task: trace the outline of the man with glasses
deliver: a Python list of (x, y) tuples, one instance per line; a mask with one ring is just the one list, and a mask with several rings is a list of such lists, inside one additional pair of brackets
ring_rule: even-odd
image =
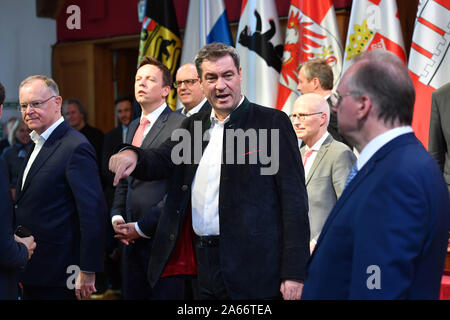
[[(61, 112), (62, 99), (56, 83), (49, 77), (39, 75), (26, 78), (20, 85), (19, 90), (20, 109), (24, 121), (32, 131), (30, 135), (34, 143), (28, 152), (18, 178), (15, 206), (15, 223), (24, 227), (33, 234), (38, 245), (32, 258), (20, 275), (20, 281), (23, 286), (23, 297), (30, 300), (79, 299), (85, 298), (95, 291), (95, 272), (101, 272), (103, 268), (104, 236), (106, 217), (106, 207), (96, 163), (94, 149), (84, 136), (70, 126), (63, 118)], [(76, 277), (76, 284), (71, 281), (73, 273)]]
[(330, 114), (329, 122), (327, 130), (333, 137), (336, 140), (344, 143), (351, 147), (349, 143), (344, 139), (338, 131), (337, 117), (335, 112), (332, 111), (332, 107), (334, 96), (332, 92), (334, 81), (334, 75), (331, 66), (323, 59), (314, 59), (303, 62), (298, 69), (298, 84), (297, 89), (302, 93), (300, 94), (314, 93), (318, 94), (325, 98), (329, 106)]
[(184, 107), (176, 111), (188, 117), (198, 112), (211, 112), (211, 107), (205, 96), (203, 92), (195, 65), (192, 63), (187, 63), (179, 68), (176, 74), (176, 81), (174, 82), (174, 86), (177, 90), (177, 95)]
[(344, 144), (335, 140), (327, 130), (330, 117), (330, 110), (327, 102), (321, 95), (311, 93), (300, 96), (294, 103), (291, 119), (298, 138), (306, 144), (300, 149), (302, 156), (305, 173), (305, 180), (308, 196), (309, 210), (308, 214), (309, 218), (311, 234), (310, 239), (310, 250), (313, 251), (323, 226), (331, 210), (343, 191), (346, 180), (352, 166), (356, 160), (354, 153)]
[(450, 202), (447, 187), (437, 163), (414, 135), (411, 126), (415, 97), (414, 86), (404, 63), (395, 55), (387, 51), (374, 49), (363, 54), (344, 74), (337, 89), (338, 100), (333, 108), (337, 112), (339, 130), (358, 151), (360, 155), (347, 180), (345, 189), (326, 221), (308, 266), (303, 298), (308, 299), (438, 299), (448, 242), (448, 231), (450, 227)]

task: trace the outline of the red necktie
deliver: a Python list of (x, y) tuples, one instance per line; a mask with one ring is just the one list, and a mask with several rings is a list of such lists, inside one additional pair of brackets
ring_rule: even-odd
[(310, 157), (314, 150), (312, 149), (308, 150), (304, 155), (303, 164), (303, 166), (305, 166), (308, 159)]
[(140, 121), (139, 127), (137, 129), (133, 138), (132, 143), (133, 146), (140, 147), (142, 143), (144, 133), (146, 125), (150, 123), (150, 122), (147, 118), (143, 117)]

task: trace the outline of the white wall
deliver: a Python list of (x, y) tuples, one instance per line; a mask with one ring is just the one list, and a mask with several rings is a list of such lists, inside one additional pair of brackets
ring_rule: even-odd
[[(36, 0), (0, 0), (0, 81), (5, 86), (6, 92), (6, 102), (18, 102), (18, 87), (21, 81), (30, 75), (37, 74), (44, 74), (52, 77), (51, 57), (52, 51), (51, 46), (55, 44), (57, 40), (56, 29), (56, 20), (52, 19), (36, 17)], [(5, 122), (14, 111), (6, 107), (1, 122)]]

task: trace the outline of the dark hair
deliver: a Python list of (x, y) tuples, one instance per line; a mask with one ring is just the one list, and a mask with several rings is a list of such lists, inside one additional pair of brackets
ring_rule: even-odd
[(303, 68), (306, 78), (310, 82), (314, 78), (318, 78), (320, 84), (323, 89), (328, 90), (333, 90), (333, 80), (334, 82), (333, 72), (331, 66), (323, 59), (315, 59), (306, 61), (299, 65), (298, 71)]
[(374, 49), (363, 54), (356, 58), (355, 67), (355, 71), (351, 76), (348, 84), (350, 91), (353, 91), (368, 95), (377, 107), (378, 113), (378, 118), (393, 124), (398, 121), (402, 125), (411, 125), (415, 98), (415, 90), (406, 65), (396, 56), (392, 53), (387, 51)]
[(117, 104), (124, 101), (128, 101), (132, 104), (133, 104), (133, 100), (131, 95), (119, 95), (114, 102), (114, 105), (117, 106)]
[(88, 114), (84, 106), (81, 102), (80, 100), (73, 98), (68, 98), (63, 102), (62, 109), (64, 114), (65, 114), (67, 106), (67, 105), (71, 104), (75, 104), (77, 107), (79, 111), (83, 116), (86, 123), (88, 122)]
[(218, 42), (213, 42), (202, 47), (195, 57), (194, 62), (195, 60), (195, 64), (200, 80), (202, 77), (202, 72), (201, 65), (204, 60), (215, 60), (224, 56), (229, 55), (231, 56), (239, 74), (240, 64), (240, 59), (238, 51), (234, 47), (226, 45), (226, 44)]
[(148, 56), (144, 56), (141, 60), (138, 66), (138, 69), (147, 64), (153, 65), (160, 69), (162, 73), (163, 79), (163, 85), (171, 87), (173, 82), (173, 77), (169, 70), (163, 63), (156, 59)]
[(5, 99), (5, 89), (1, 82), (0, 83), (0, 105), (2, 105), (4, 103)]

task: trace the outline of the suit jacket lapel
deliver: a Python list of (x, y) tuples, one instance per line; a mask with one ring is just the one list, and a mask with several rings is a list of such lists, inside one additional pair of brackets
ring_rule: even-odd
[(127, 132), (126, 139), (126, 143), (131, 144), (135, 133), (139, 125), (139, 119), (135, 119), (137, 120), (132, 121), (129, 125)]
[[(200, 119), (199, 119), (193, 120), (189, 129), (192, 138), (191, 141), (191, 150), (195, 150), (195, 144), (200, 138), (202, 141), (202, 155), (208, 144), (209, 140), (204, 141), (203, 138), (205, 136), (205, 132), (211, 128), (210, 112), (206, 112), (202, 114)], [(192, 160), (190, 165), (187, 165), (185, 177), (185, 183), (191, 185), (193, 180), (201, 158), (199, 159), (195, 159), (195, 153), (196, 152), (192, 151), (191, 158)], [(195, 137), (194, 127), (195, 121), (198, 121), (201, 120), (202, 124), (202, 138)]]
[[(30, 168), (26, 177), (22, 190), (21, 194), (26, 190), (34, 176), (44, 164), (47, 160), (57, 149), (61, 143), (61, 138), (69, 128), (69, 126), (66, 122), (62, 122), (52, 133), (45, 142), (35, 159)], [(23, 176), (23, 172), (26, 166), (26, 162), (21, 171), (20, 180)], [(33, 147), (30, 153), (27, 158), (27, 163), (30, 156), (35, 147)], [(17, 182), (21, 184), (21, 180)]]
[(153, 125), (148, 133), (145, 137), (142, 143), (141, 148), (145, 149), (149, 147), (159, 134), (164, 127), (165, 122), (167, 121), (168, 115), (171, 111), (169, 107), (166, 107)]
[(373, 155), (371, 159), (359, 170), (357, 174), (344, 190), (341, 196), (335, 205), (324, 225), (316, 246), (316, 251), (322, 239), (325, 235), (329, 228), (332, 222), (348, 199), (352, 194), (366, 178), (375, 168), (379, 161), (400, 145), (410, 142), (411, 143), (418, 143), (413, 133), (408, 133), (410, 134), (405, 134), (398, 137), (389, 142), (385, 145)]
[(307, 186), (309, 182), (315, 171), (321, 162), (323, 158), (327, 152), (331, 143), (333, 140), (332, 136), (329, 134), (318, 151), (314, 161), (308, 173), (308, 175), (306, 178), (305, 183)]

